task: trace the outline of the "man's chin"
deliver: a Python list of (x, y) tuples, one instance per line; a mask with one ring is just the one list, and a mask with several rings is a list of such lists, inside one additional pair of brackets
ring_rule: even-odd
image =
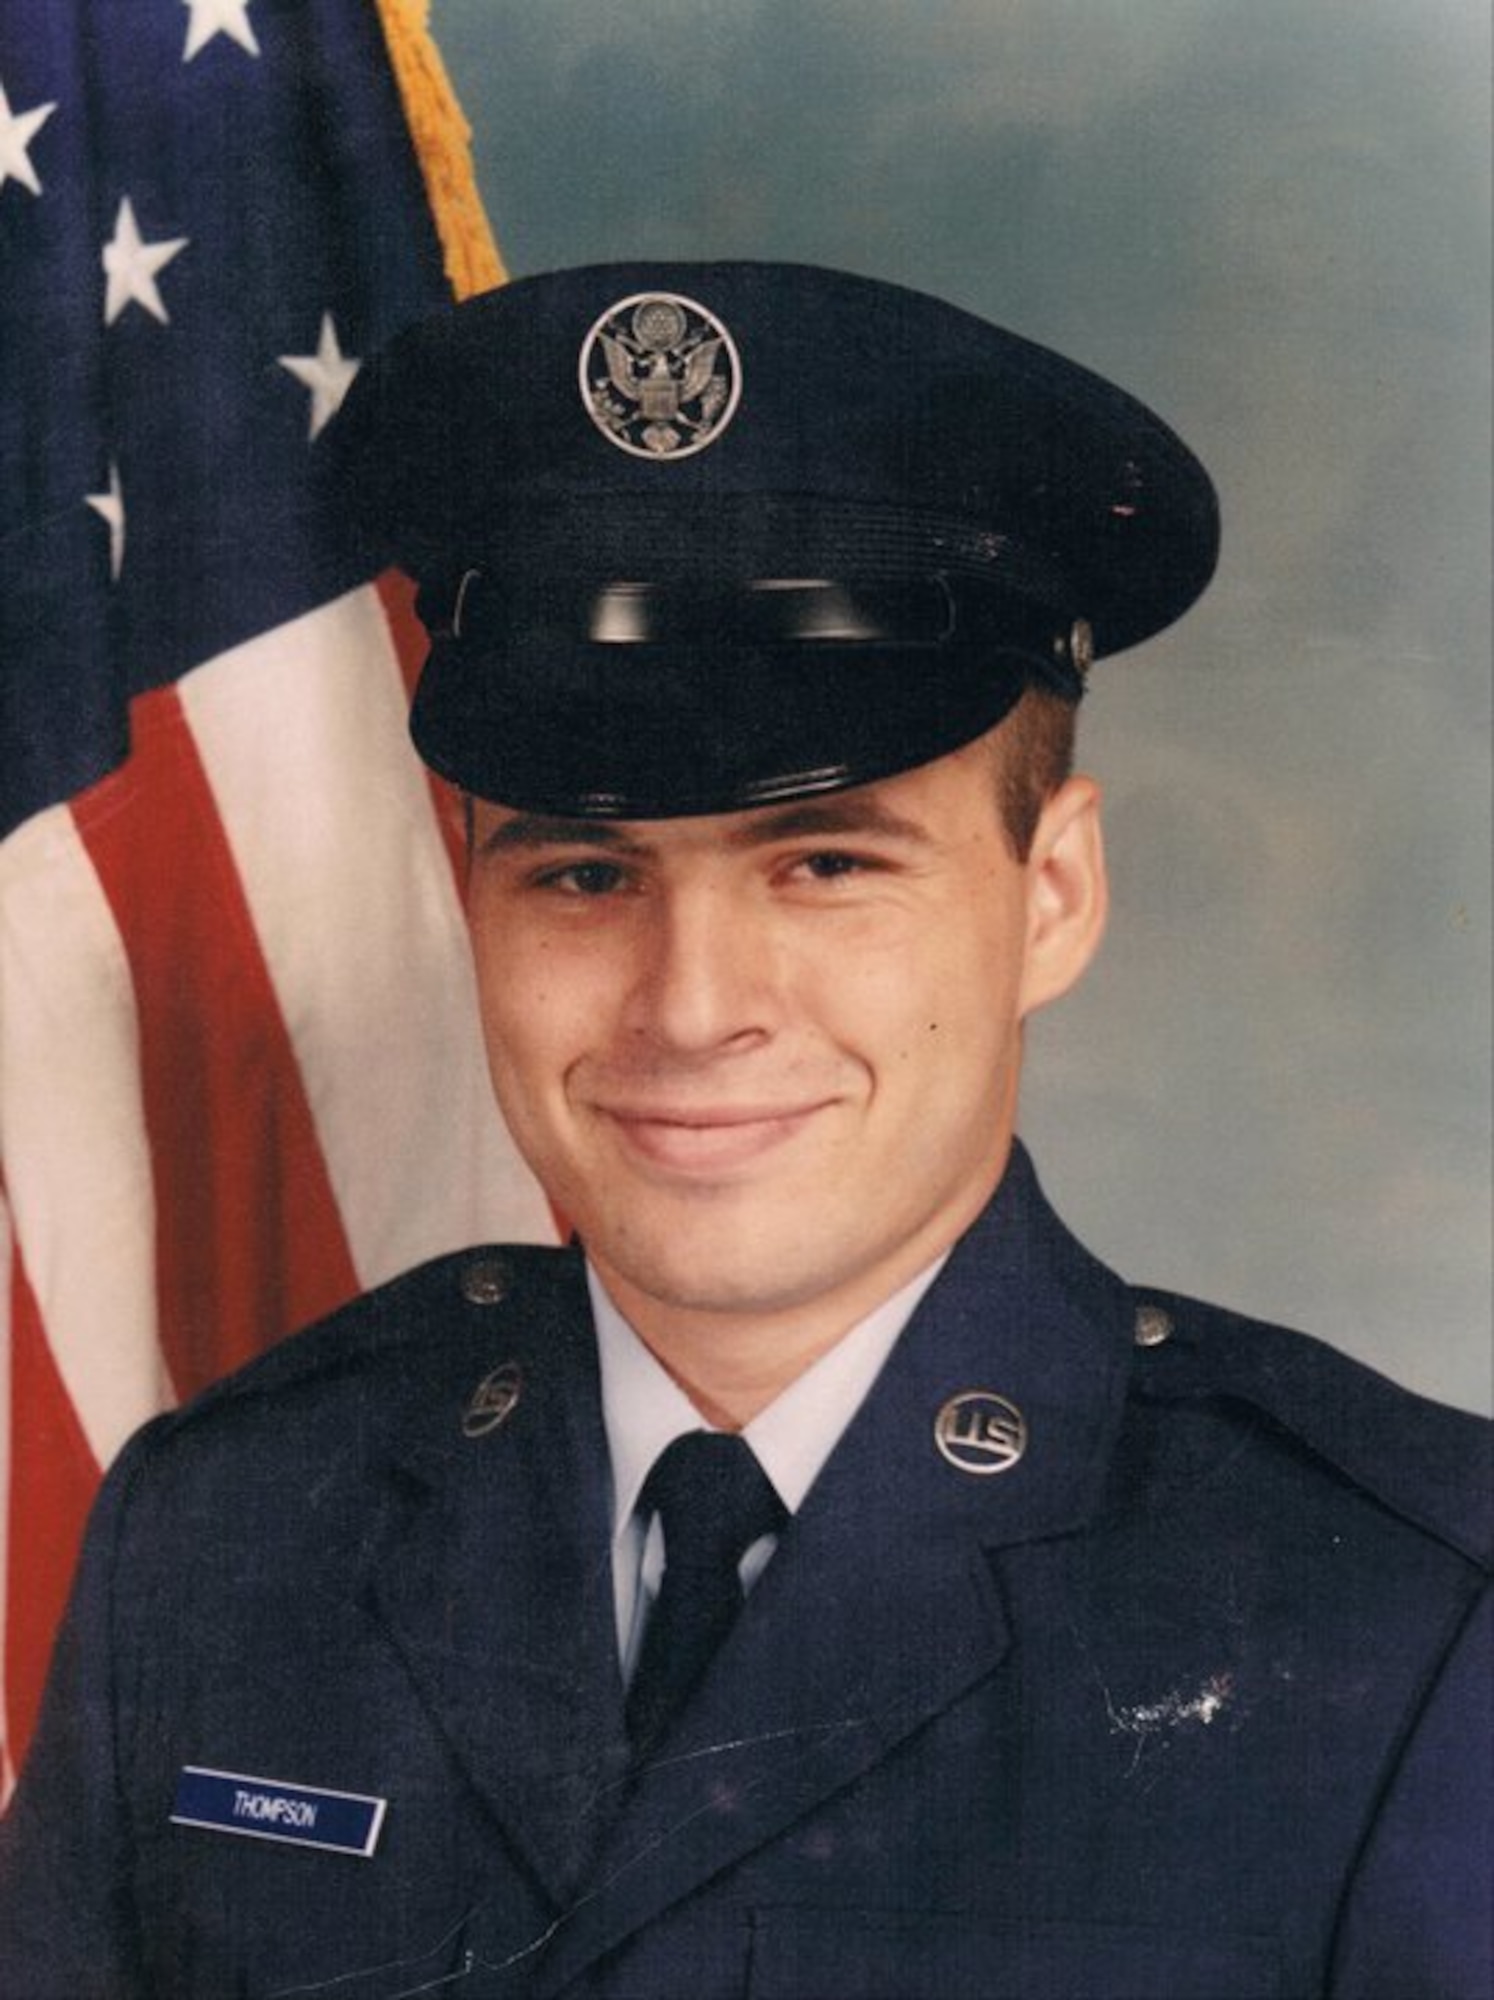
[(594, 1246), (583, 1232), (582, 1242), (614, 1300), (626, 1314), (632, 1299), (636, 1311), (652, 1308), (677, 1314), (724, 1320), (768, 1320), (814, 1304), (836, 1290), (843, 1274), (820, 1267), (804, 1267), (762, 1239), (746, 1244), (721, 1243), (714, 1231), (693, 1232), (688, 1245), (676, 1240), (649, 1247), (630, 1240), (616, 1257)]

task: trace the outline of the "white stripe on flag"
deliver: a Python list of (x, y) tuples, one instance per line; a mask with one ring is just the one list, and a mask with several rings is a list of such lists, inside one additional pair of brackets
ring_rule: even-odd
[(175, 1399), (156, 1336), (155, 1208), (142, 1102), (135, 1000), (124, 944), (68, 809), (59, 807), (36, 816), (0, 846), (0, 1142), (15, 1236), (55, 1362), (93, 1454), (105, 1466), (135, 1427)]
[(377, 590), (367, 586), (237, 649), (183, 679), (178, 688), (236, 864), (303, 1081), (360, 1281), (367, 1287), (442, 1251), (491, 1236), (553, 1242), (555, 1227), (540, 1190), (518, 1157), (494, 1108), (477, 1021), (475, 984), (456, 890), (428, 784), (407, 739), (407, 696)]

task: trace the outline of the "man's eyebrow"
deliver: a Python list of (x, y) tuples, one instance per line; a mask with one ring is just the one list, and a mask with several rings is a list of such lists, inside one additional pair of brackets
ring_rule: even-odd
[(502, 821), (481, 834), (479, 845), (484, 853), (569, 846), (582, 846), (632, 854), (643, 851), (641, 843), (634, 839), (626, 828), (604, 821), (539, 814), (520, 813)]
[(926, 827), (898, 813), (879, 801), (848, 796), (839, 798), (801, 801), (776, 809), (760, 809), (751, 813), (731, 834), (731, 844), (746, 848), (785, 839), (826, 836), (875, 835), (923, 846), (932, 844)]

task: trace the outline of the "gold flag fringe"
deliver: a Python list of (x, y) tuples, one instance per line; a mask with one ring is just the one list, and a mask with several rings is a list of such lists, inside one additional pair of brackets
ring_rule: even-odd
[(376, 0), (376, 5), (443, 252), (444, 269), (457, 299), (501, 285), (507, 275), (477, 189), (471, 154), (471, 132), (429, 28), (430, 0)]

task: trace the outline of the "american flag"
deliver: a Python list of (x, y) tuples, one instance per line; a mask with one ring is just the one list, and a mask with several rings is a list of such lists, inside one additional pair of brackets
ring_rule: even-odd
[(314, 478), (317, 436), (368, 350), (443, 297), (501, 275), (471, 189), (464, 130), (425, 27), (425, 0), (0, 0), (0, 319), (3, 359), (0, 605), (0, 1445), (0, 1792), (23, 1754), (84, 1516), (101, 1470), (137, 1423), (350, 1295), (427, 1256), (483, 1236), (553, 1237), (550, 1214), (491, 1111), (449, 840), (437, 800), (404, 740), (412, 618), (400, 587), (362, 575)]

